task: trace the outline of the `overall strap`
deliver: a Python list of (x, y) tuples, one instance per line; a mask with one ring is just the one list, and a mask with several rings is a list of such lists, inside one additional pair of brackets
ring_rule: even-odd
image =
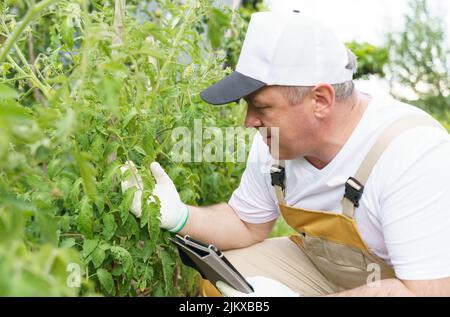
[(438, 122), (431, 117), (423, 115), (415, 115), (402, 118), (394, 122), (386, 128), (364, 158), (354, 177), (350, 177), (345, 184), (345, 193), (341, 202), (343, 210), (343, 214), (353, 219), (355, 208), (359, 207), (359, 201), (363, 193), (365, 185), (375, 165), (385, 150), (397, 136), (410, 129), (417, 127), (442, 127)]
[(283, 160), (276, 160), (276, 161), (271, 167), (270, 173), (271, 175), (271, 183), (274, 187), (277, 199), (279, 204), (285, 204), (285, 198), (284, 200), (285, 192), (285, 161)]

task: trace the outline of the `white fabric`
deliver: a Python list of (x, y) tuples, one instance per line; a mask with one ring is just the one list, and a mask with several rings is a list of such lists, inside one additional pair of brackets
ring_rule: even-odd
[(186, 223), (189, 213), (188, 207), (182, 202), (178, 192), (173, 182), (158, 162), (152, 162), (150, 166), (151, 171), (155, 179), (155, 187), (152, 194), (155, 195), (160, 199), (160, 205), (161, 227), (167, 229), (172, 232), (177, 232), (182, 229)]
[(270, 85), (288, 85), (311, 86), (321, 83), (337, 84), (351, 80), (353, 74), (351, 70), (345, 68), (348, 63), (348, 56), (347, 51), (343, 43), (339, 41), (333, 31), (321, 23), (311, 19), (301, 13), (277, 11), (278, 12), (260, 12), (252, 14), (238, 62), (236, 71)]
[(287, 286), (280, 282), (266, 277), (261, 276), (247, 277), (246, 279), (252, 286), (254, 292), (248, 294), (240, 292), (235, 289), (229, 285), (221, 281), (216, 282), (216, 286), (225, 297), (299, 297), (300, 295), (292, 290)]
[[(355, 217), (363, 239), (375, 254), (392, 265), (398, 278), (408, 280), (418, 280), (450, 277), (450, 137), (445, 130), (434, 127), (416, 127), (402, 134), (388, 147), (374, 168), (366, 184), (364, 193), (360, 202), (360, 207), (356, 209)], [(398, 118), (422, 111), (415, 107), (387, 98), (373, 97), (360, 122), (350, 138), (335, 158), (323, 170), (318, 170), (303, 158), (286, 162), (286, 200), (288, 205), (309, 209), (342, 212), (340, 202), (344, 193), (344, 184), (348, 177), (354, 175), (362, 160), (384, 128)], [(279, 214), (275, 192), (270, 183), (269, 168), (272, 161), (266, 145), (259, 134), (256, 134), (239, 188), (234, 192), (229, 202), (243, 221), (251, 223), (263, 223), (277, 218)]]

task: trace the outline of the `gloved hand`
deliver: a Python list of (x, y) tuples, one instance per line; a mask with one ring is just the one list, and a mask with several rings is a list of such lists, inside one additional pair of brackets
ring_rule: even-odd
[[(160, 227), (168, 230), (172, 232), (179, 232), (185, 225), (189, 216), (189, 211), (188, 206), (182, 203), (179, 195), (173, 182), (157, 162), (152, 162), (150, 168), (156, 182), (153, 194), (159, 198), (160, 202), (160, 214), (161, 222)], [(130, 211), (137, 217), (141, 217), (141, 200), (143, 187), (141, 179), (132, 161), (127, 161), (124, 166), (121, 167), (121, 172), (124, 173), (129, 169), (131, 170), (131, 176), (123, 181), (121, 182), (123, 192), (132, 186), (136, 186), (138, 189), (135, 194)], [(151, 198), (147, 202), (148, 203), (152, 202)]]
[(265, 277), (261, 276), (247, 277), (246, 279), (252, 286), (255, 292), (247, 294), (240, 292), (235, 289), (229, 285), (221, 281), (216, 282), (216, 286), (224, 296), (229, 297), (299, 297), (300, 295), (292, 290), (281, 282)]

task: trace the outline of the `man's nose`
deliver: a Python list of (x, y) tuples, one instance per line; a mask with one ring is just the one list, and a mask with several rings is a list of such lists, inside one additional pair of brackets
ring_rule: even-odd
[(249, 107), (248, 106), (244, 124), (246, 128), (250, 128), (254, 127), (257, 128), (263, 125), (261, 121), (253, 110)]

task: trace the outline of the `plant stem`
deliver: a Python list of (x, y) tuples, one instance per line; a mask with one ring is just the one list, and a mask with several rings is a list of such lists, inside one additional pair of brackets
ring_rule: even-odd
[(158, 74), (154, 91), (157, 93), (159, 89), (165, 71), (177, 51), (179, 42), (180, 42), (184, 34), (184, 32), (192, 15), (194, 11), (194, 7), (196, 6), (196, 1), (192, 0), (194, 1), (191, 1), (191, 6), (190, 6), (188, 11), (185, 16), (183, 23), (180, 28), (173, 42), (172, 48), (169, 55), (165, 62), (162, 66)]
[[(25, 58), (20, 49), (16, 43), (13, 44), (13, 45), (17, 55), (22, 62), (24, 66), (29, 72), (28, 76), (27, 76), (32, 84), (31, 86), (35, 86), (42, 90), (42, 87), (46, 87), (44, 92), (47, 98), (48, 96), (48, 89), (52, 88), (47, 84), (48, 83), (43, 84), (35, 75), (27, 60)], [(11, 34), (9, 32), (8, 28), (3, 19), (0, 18), (0, 21), (8, 36), (9, 37), (11, 37)], [(17, 70), (23, 74), (26, 74), (26, 72), (16, 64), (15, 65), (16, 68), (19, 68), (23, 71)], [(41, 102), (42, 102), (42, 97), (41, 95), (41, 99), (36, 99)], [(7, 55), (9, 61), (10, 56), (11, 55)], [(37, 91), (39, 90), (35, 90), (33, 91)]]
[(33, 85), (41, 90), (46, 97), (47, 98), (51, 97), (50, 96), (50, 94), (46, 87), (38, 80), (32, 72), (30, 74), (24, 71), (11, 57), (12, 56), (7, 55), (7, 59), (21, 75), (29, 77), (29, 79), (33, 84)]
[[(34, 51), (33, 34), (31, 31), (28, 36), (28, 47), (29, 59), (30, 71), (34, 74), (36, 74), (36, 70), (35, 63), (36, 59)], [(36, 100), (42, 104), (44, 104), (44, 100), (41, 93), (38, 89), (33, 89), (33, 94)], [(48, 86), (43, 77), (41, 78), (45, 81), (43, 82)]]
[(115, 31), (115, 35), (113, 36), (112, 43), (112, 54), (113, 56), (117, 54), (117, 52), (116, 48), (123, 43), (123, 32), (124, 28), (125, 14), (126, 0), (115, 0), (115, 4), (114, 17), (113, 23)]
[(44, 0), (39, 3), (28, 10), (27, 14), (25, 16), (15, 29), (11, 35), (7, 40), (3, 46), (3, 48), (0, 53), (0, 64), (5, 59), (8, 53), (13, 46), (17, 41), (23, 31), (26, 27), (35, 17), (39, 15), (39, 13), (52, 4), (61, 0)]

